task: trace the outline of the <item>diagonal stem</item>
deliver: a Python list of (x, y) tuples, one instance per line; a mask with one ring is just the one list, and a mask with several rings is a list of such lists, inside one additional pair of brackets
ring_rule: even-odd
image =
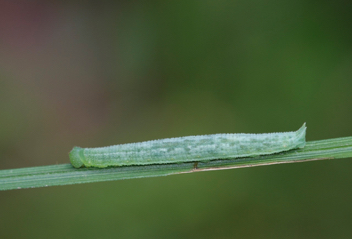
[(0, 190), (5, 190), (27, 188), (75, 184), (126, 179), (149, 177), (164, 176), (176, 174), (215, 170), (219, 170), (246, 167), (258, 166), (285, 163), (292, 163), (319, 160), (345, 158), (352, 157), (352, 137), (340, 138), (307, 142), (306, 146), (302, 149), (294, 150), (276, 154), (249, 158), (241, 158), (221, 160), (222, 159), (205, 162), (191, 163), (169, 164), (150, 165), (140, 166), (113, 167), (100, 169), (96, 168), (81, 168), (79, 169), (73, 168), (71, 164), (66, 164), (13, 169), (5, 170), (0, 170)]

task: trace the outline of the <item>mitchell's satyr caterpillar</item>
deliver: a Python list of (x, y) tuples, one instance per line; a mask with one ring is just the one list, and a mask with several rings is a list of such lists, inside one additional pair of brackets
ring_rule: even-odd
[(246, 134), (242, 133), (236, 134), (218, 134), (170, 138), (134, 143), (123, 144), (105, 147), (93, 148), (86, 148), (74, 147), (69, 154), (70, 160), (73, 166), (77, 168), (84, 166), (102, 168), (112, 166), (141, 165), (174, 163), (208, 161), (215, 159), (226, 159), (244, 157), (251, 157), (261, 155), (266, 155), (298, 148), (303, 148), (305, 144), (306, 127), (304, 123), (299, 130), (292, 132), (269, 133), (257, 134)]

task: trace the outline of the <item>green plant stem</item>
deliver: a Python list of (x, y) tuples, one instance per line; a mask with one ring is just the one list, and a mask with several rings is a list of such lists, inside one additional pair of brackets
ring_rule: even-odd
[(345, 158), (352, 157), (352, 137), (339, 138), (307, 142), (306, 146), (302, 149), (294, 150), (276, 154), (263, 156), (220, 160), (222, 159), (205, 162), (172, 164), (166, 164), (138, 166), (113, 167), (100, 169), (98, 168), (84, 168), (76, 169), (70, 164), (66, 164), (45, 166), (24, 168), (5, 170), (0, 170), (0, 190), (31, 188), (61, 185), (75, 184), (126, 179), (150, 177), (163, 176), (186, 173), (247, 167), (285, 163), (289, 163), (302, 162), (316, 160)]

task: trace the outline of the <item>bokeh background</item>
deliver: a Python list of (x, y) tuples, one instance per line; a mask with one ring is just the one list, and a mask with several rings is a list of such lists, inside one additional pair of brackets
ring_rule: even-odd
[[(295, 130), (307, 121), (307, 140), (318, 140), (352, 135), (351, 89), (352, 85), (352, 1), (276, 0), (195, 1), (8, 1), (0, 0), (0, 169), (69, 163), (68, 153), (73, 146), (93, 147), (179, 136), (232, 132), (258, 133)], [(351, 159), (334, 160), (207, 172), (152, 178), (0, 192), (0, 238), (274, 238), (352, 238), (352, 163)]]

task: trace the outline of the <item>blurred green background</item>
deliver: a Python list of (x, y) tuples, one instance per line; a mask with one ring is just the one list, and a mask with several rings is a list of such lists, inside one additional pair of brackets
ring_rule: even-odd
[[(352, 2), (346, 1), (283, 0), (187, 1), (4, 1), (0, 5), (0, 169), (5, 169), (68, 163), (68, 153), (73, 146), (94, 147), (162, 138), (190, 135), (233, 132), (258, 133), (296, 130), (307, 121), (307, 141), (352, 136), (351, 88), (352, 84)], [(174, 176), (0, 192), (0, 238), (348, 238), (352, 238), (352, 163), (350, 159), (343, 159), (178, 175)]]

